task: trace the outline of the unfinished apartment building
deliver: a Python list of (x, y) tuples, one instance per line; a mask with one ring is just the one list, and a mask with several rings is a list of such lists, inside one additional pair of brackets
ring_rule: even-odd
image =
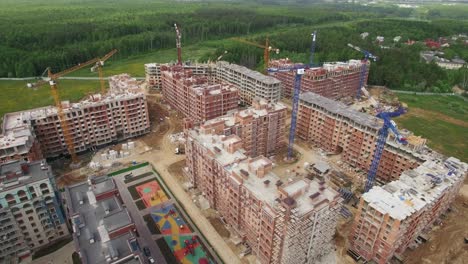
[[(371, 115), (359, 112), (350, 108), (344, 104), (327, 98), (311, 92), (307, 92), (300, 95), (299, 108), (297, 126), (297, 136), (302, 139), (315, 144), (327, 152), (336, 154), (341, 153), (342, 160), (351, 166), (365, 171), (369, 170), (372, 161), (379, 129), (383, 126), (383, 121), (380, 119)], [(392, 133), (388, 139), (380, 161), (377, 173), (377, 180), (383, 182), (387, 182), (398, 179), (402, 172), (419, 166), (423, 161), (422, 155), (418, 155), (418, 151), (424, 147), (424, 141), (418, 140), (412, 140), (413, 137), (409, 131), (400, 131), (408, 140), (409, 144), (405, 146), (398, 144)]]
[(468, 170), (468, 165), (455, 158), (450, 158), (443, 160), (436, 159), (425, 161), (422, 165), (412, 170), (404, 171), (399, 180), (393, 181), (381, 187), (375, 186), (361, 197), (350, 235), (351, 251), (357, 258), (363, 258), (368, 261), (373, 261), (380, 264), (388, 263), (393, 258), (404, 262), (403, 253), (408, 247), (412, 248), (423, 241), (425, 234), (429, 232), (434, 222), (445, 212), (456, 197), (463, 183)]
[[(328, 98), (331, 98), (336, 100), (345, 97), (355, 97), (359, 86), (361, 70), (363, 63), (361, 60), (350, 60), (346, 62), (332, 62), (324, 63), (323, 66), (306, 69), (301, 81), (301, 91), (304, 92), (310, 91)], [(275, 72), (270, 74), (282, 82), (282, 97), (291, 98), (293, 94), (295, 78), (295, 73), (289, 71)], [(273, 68), (285, 68), (294, 66), (294, 63), (287, 59), (271, 60), (269, 66)], [(364, 81), (364, 83), (367, 83), (369, 65), (368, 65)]]
[[(247, 156), (252, 157), (263, 155), (268, 157), (275, 154), (277, 150), (286, 144), (285, 140), (286, 120), (287, 111), (285, 106), (280, 103), (269, 103), (264, 99), (257, 98), (252, 101), (252, 106), (246, 109), (237, 111), (230, 111), (227, 115), (207, 121), (199, 126), (200, 133), (207, 134), (212, 134), (229, 136), (233, 134), (239, 136), (242, 140), (243, 148)], [(192, 128), (193, 124), (186, 122), (186, 128)]]
[(192, 183), (203, 192), (211, 207), (217, 210), (222, 217), (243, 241), (247, 242), (256, 256), (259, 264), (278, 263), (290, 264), (315, 263), (323, 255), (329, 252), (333, 246), (332, 240), (334, 235), (341, 202), (340, 195), (332, 189), (327, 187), (324, 182), (312, 181), (305, 179), (284, 183), (271, 171), (273, 165), (270, 160), (262, 156), (248, 158), (244, 153), (242, 139), (236, 135), (227, 136), (223, 135), (204, 134), (197, 130), (189, 130), (186, 150), (187, 158), (184, 173)]
[(207, 77), (198, 75), (192, 75), (190, 71), (185, 71), (183, 67), (177, 66), (167, 67), (163, 66), (161, 69), (162, 93), (164, 97), (171, 107), (182, 113), (185, 117), (190, 119), (197, 123), (212, 119), (224, 115), (230, 110), (237, 109), (239, 100), (239, 96), (238, 89), (230, 83), (213, 83), (209, 81)]
[[(197, 76), (203, 76), (216, 83), (222, 83), (226, 82), (235, 85), (239, 91), (240, 101), (247, 104), (251, 104), (253, 99), (258, 97), (265, 99), (270, 102), (278, 101), (281, 97), (281, 82), (273, 77), (264, 75), (260, 73), (238, 65), (222, 61), (221, 62), (202, 64), (190, 64), (182, 65), (182, 67), (185, 71)], [(162, 70), (173, 67), (181, 67), (176, 65), (151, 63), (145, 64), (146, 80), (149, 88), (162, 89)]]
[[(75, 152), (80, 152), (103, 145), (141, 135), (150, 132), (150, 127), (146, 97), (142, 90), (135, 88), (133, 79), (127, 77), (128, 85), (124, 76), (110, 77), (110, 88), (107, 94), (103, 96), (99, 94), (89, 96), (77, 103), (71, 103), (67, 101), (62, 102), (63, 109), (74, 141)], [(50, 106), (18, 112), (5, 114), (3, 127), (4, 133), (7, 137), (16, 139), (15, 135), (22, 136), (27, 132), (19, 134), (14, 132), (20, 129), (29, 130), (29, 134), (34, 135), (39, 143), (43, 156), (47, 158), (60, 156), (68, 152), (56, 107)], [(15, 149), (28, 153), (36, 153), (36, 146), (31, 141), (23, 140), (20, 146)], [(12, 151), (8, 149), (7, 154)]]
[(68, 218), (70, 218), (73, 230), (73, 238), (76, 252), (79, 252), (82, 264), (103, 263), (142, 263), (143, 257), (140, 252), (135, 233), (135, 225), (129, 213), (120, 200), (117, 186), (113, 179), (105, 176), (100, 177), (91, 177), (87, 181), (70, 186), (65, 187), (65, 198)]
[(40, 160), (43, 158), (39, 143), (34, 132), (30, 127), (28, 123), (18, 123), (14, 126), (10, 126), (13, 125), (4, 121), (2, 129), (5, 133), (0, 135), (0, 164), (7, 162), (16, 160), (31, 161), (35, 161)]
[(62, 213), (60, 195), (58, 197), (53, 174), (51, 168), (43, 161), (26, 162), (19, 160), (0, 164), (0, 263), (18, 263), (18, 260), (24, 259), (31, 255), (34, 251), (46, 247), (55, 242), (65, 237), (69, 234), (67, 227), (66, 221)]

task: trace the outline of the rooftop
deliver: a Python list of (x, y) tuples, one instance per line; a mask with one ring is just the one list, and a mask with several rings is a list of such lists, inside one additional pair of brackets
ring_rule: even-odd
[(218, 67), (222, 67), (233, 70), (234, 71), (242, 74), (246, 76), (257, 80), (262, 82), (266, 84), (281, 84), (281, 81), (273, 77), (262, 74), (256, 71), (251, 70), (246, 67), (235, 64), (231, 64), (228, 62), (224, 61), (220, 61), (216, 63)]
[(455, 158), (451, 157), (444, 161), (438, 160), (428, 160), (418, 167), (412, 170), (405, 171), (398, 180), (389, 183), (381, 187), (375, 186), (361, 197), (378, 211), (384, 214), (389, 214), (393, 219), (403, 220), (420, 210), (440, 197), (449, 188), (456, 182), (465, 176), (468, 170), (468, 165)]
[(300, 94), (300, 101), (306, 103), (315, 105), (324, 109), (330, 112), (347, 118), (355, 122), (360, 125), (371, 128), (377, 130), (381, 128), (383, 124), (383, 121), (376, 117), (368, 114), (362, 113), (351, 108), (342, 103), (319, 95), (315, 93), (309, 92)]
[(53, 177), (52, 172), (50, 166), (45, 163), (45, 161), (37, 161), (29, 163), (22, 161), (12, 161), (4, 164), (0, 164), (0, 191), (5, 191), (10, 189), (15, 188), (19, 185), (24, 185), (43, 180), (48, 179)]
[(238, 161), (246, 159), (247, 157), (243, 152), (239, 151), (235, 151), (234, 153), (229, 153), (226, 149), (228, 143), (234, 143), (233, 139), (237, 138), (237, 141), (241, 140), (237, 136), (228, 138), (226, 142), (226, 136), (220, 135), (202, 134), (195, 130), (189, 130), (188, 133), (191, 138), (188, 140), (194, 139), (202, 145), (207, 149), (210, 150), (210, 154), (223, 166), (231, 164)]
[[(110, 257), (114, 260), (124, 258), (132, 255), (132, 249), (127, 241), (135, 239), (132, 234), (128, 233), (114, 237), (110, 236), (109, 234), (121, 228), (132, 224), (133, 222), (127, 210), (123, 208), (118, 199), (114, 196), (97, 201), (93, 191), (97, 190), (88, 182), (84, 182), (66, 188), (69, 211), (69, 215), (72, 219), (75, 244), (79, 249), (82, 257), (86, 259), (87, 263), (107, 263), (106, 259)], [(107, 189), (114, 184), (109, 182), (113, 179), (105, 177), (99, 181), (97, 189)], [(89, 242), (91, 238), (94, 242)]]

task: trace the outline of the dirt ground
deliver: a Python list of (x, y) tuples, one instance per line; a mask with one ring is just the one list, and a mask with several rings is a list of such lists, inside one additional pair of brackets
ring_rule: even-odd
[(468, 198), (461, 196), (460, 195), (452, 206), (452, 211), (448, 213), (446, 217), (442, 219), (442, 226), (433, 228), (433, 230), (429, 235), (429, 241), (419, 246), (417, 249), (413, 250), (408, 249), (406, 252), (406, 259), (405, 263), (410, 264), (463, 264), (468, 263), (468, 244), (464, 243), (464, 237), (468, 237)]

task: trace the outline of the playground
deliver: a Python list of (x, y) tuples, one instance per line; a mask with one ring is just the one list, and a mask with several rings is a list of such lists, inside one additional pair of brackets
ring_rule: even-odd
[(192, 232), (173, 204), (167, 204), (160, 208), (153, 208), (151, 215), (159, 229), (163, 235), (173, 235), (188, 234)]
[(188, 235), (179, 236), (173, 235), (175, 236), (165, 236), (164, 239), (179, 262), (183, 264), (207, 264), (212, 263), (207, 256), (205, 251), (202, 248), (196, 236), (192, 236)]
[(147, 208), (160, 204), (168, 200), (167, 196), (158, 183), (158, 182), (154, 181), (150, 181), (150, 182), (145, 183), (136, 187), (136, 190), (143, 201)]
[(206, 253), (201, 246), (197, 237), (186, 223), (179, 213), (176, 207), (172, 204), (166, 204), (159, 208), (152, 208), (151, 216), (163, 235), (166, 242), (178, 261), (183, 264), (205, 264), (212, 263), (207, 256)]

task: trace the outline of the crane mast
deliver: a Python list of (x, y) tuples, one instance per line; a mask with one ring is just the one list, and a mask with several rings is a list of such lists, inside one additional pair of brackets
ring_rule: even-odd
[(178, 62), (177, 60), (177, 65), (182, 65), (182, 61), (181, 40), (181, 34), (179, 29), (176, 23), (174, 25), (176, 33), (176, 42), (177, 54)]
[(375, 62), (378, 58), (374, 55), (368, 51), (362, 49), (349, 43), (346, 45), (351, 48), (364, 54), (364, 56), (363, 63), (361, 67), (361, 71), (359, 81), (359, 87), (357, 88), (356, 97), (358, 99), (360, 99), (361, 95), (361, 90), (364, 86), (365, 78), (367, 70), (367, 63), (369, 59), (371, 59)]

